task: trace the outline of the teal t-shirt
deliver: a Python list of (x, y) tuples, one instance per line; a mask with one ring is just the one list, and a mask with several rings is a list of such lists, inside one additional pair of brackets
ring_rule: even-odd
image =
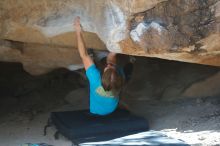
[(89, 80), (90, 88), (90, 112), (94, 114), (102, 115), (106, 115), (112, 113), (117, 107), (119, 100), (119, 98), (114, 96), (111, 91), (105, 91), (101, 83), (101, 76), (100, 72), (93, 63), (86, 71), (86, 75)]

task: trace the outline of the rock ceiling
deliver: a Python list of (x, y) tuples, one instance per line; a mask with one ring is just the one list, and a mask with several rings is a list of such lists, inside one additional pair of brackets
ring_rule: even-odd
[(32, 0), (0, 0), (0, 61), (13, 62), (20, 62), (26, 71), (34, 75), (39, 75), (60, 67), (66, 68), (72, 64), (74, 69), (81, 68), (81, 62), (77, 51), (73, 25), (73, 20), (76, 16), (80, 16), (82, 23), (86, 45), (89, 48), (93, 48), (99, 50), (107, 50), (124, 54), (151, 57), (194, 63), (216, 66), (220, 66), (220, 0), (125, 0)]

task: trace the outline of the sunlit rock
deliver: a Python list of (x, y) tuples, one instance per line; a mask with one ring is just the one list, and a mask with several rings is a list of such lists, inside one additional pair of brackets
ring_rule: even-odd
[(77, 47), (73, 24), (73, 20), (76, 16), (80, 16), (82, 23), (86, 45), (89, 48), (93, 48), (99, 50), (107, 50), (125, 54), (151, 57), (155, 57), (172, 60), (211, 65), (216, 66), (220, 66), (220, 46), (219, 42), (220, 38), (220, 0), (196, 0), (192, 1), (184, 0), (156, 0), (152, 1), (140, 0), (65, 0), (40, 0), (36, 1), (32, 0), (0, 0), (0, 61), (15, 62), (21, 62), (25, 70), (32, 74), (42, 74), (54, 69), (62, 67), (67, 68), (71, 65), (76, 65), (71, 69), (77, 69), (82, 65), (76, 47)]

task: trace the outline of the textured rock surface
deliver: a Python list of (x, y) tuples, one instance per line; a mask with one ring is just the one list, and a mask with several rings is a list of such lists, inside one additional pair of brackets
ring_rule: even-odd
[(188, 63), (171, 61), (156, 59), (146, 59), (143, 57), (136, 57), (136, 61), (133, 66), (134, 66), (133, 72), (130, 80), (124, 88), (122, 93), (122, 97), (129, 102), (136, 101), (134, 100), (158, 101), (162, 100), (165, 101), (169, 100), (170, 101), (178, 99), (191, 98), (219, 97), (220, 93), (220, 69), (215, 67), (196, 64), (192, 64)]
[(72, 25), (73, 19), (77, 16), (81, 16), (85, 39), (87, 47), (102, 50), (107, 49), (114, 52), (118, 52), (126, 54), (161, 58), (165, 59), (220, 66), (220, 0), (196, 0), (192, 1), (186, 0), (107, 0), (62, 0), (40, 0), (36, 1), (32, 0), (0, 0), (0, 61), (17, 62), (21, 62), (25, 70), (32, 74), (36, 75), (45, 73), (53, 69), (61, 67), (67, 67), (71, 64), (75, 64), (74, 69), (78, 69), (81, 62), (76, 49), (76, 42), (74, 32)]
[[(219, 6), (220, 2), (216, 0), (211, 1), (203, 0), (201, 1), (197, 0), (193, 1), (183, 0), (170, 0), (165, 2), (160, 3), (153, 8), (144, 12), (135, 14), (130, 24), (131, 29), (130, 34), (132, 39), (125, 40), (122, 42), (122, 46), (129, 44), (129, 45), (133, 45), (133, 49), (129, 50), (125, 49), (122, 51), (127, 52), (133, 52), (134, 48), (140, 53), (140, 55), (144, 54), (147, 56), (151, 56), (169, 59), (173, 60), (177, 60), (189, 62), (194, 62), (203, 64), (207, 64), (219, 66), (220, 61), (219, 52), (220, 48), (219, 41), (219, 32), (220, 28), (219, 21)], [(124, 48), (129, 48), (128, 46)]]

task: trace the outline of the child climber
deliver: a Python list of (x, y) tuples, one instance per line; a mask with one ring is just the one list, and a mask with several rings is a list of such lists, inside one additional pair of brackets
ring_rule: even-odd
[(94, 114), (101, 115), (106, 115), (111, 113), (117, 108), (119, 101), (119, 93), (123, 84), (123, 79), (122, 75), (118, 69), (117, 70), (116, 61), (116, 54), (114, 53), (109, 53), (107, 57), (106, 66), (103, 71), (103, 74), (101, 75), (100, 71), (97, 69), (95, 64), (91, 57), (89, 55), (86, 48), (85, 49), (85, 44), (83, 39), (82, 30), (80, 22), (80, 17), (76, 17), (74, 21), (74, 25), (76, 33), (77, 42), (78, 48), (78, 50), (86, 71), (86, 75), (89, 81), (90, 89), (90, 112)]

